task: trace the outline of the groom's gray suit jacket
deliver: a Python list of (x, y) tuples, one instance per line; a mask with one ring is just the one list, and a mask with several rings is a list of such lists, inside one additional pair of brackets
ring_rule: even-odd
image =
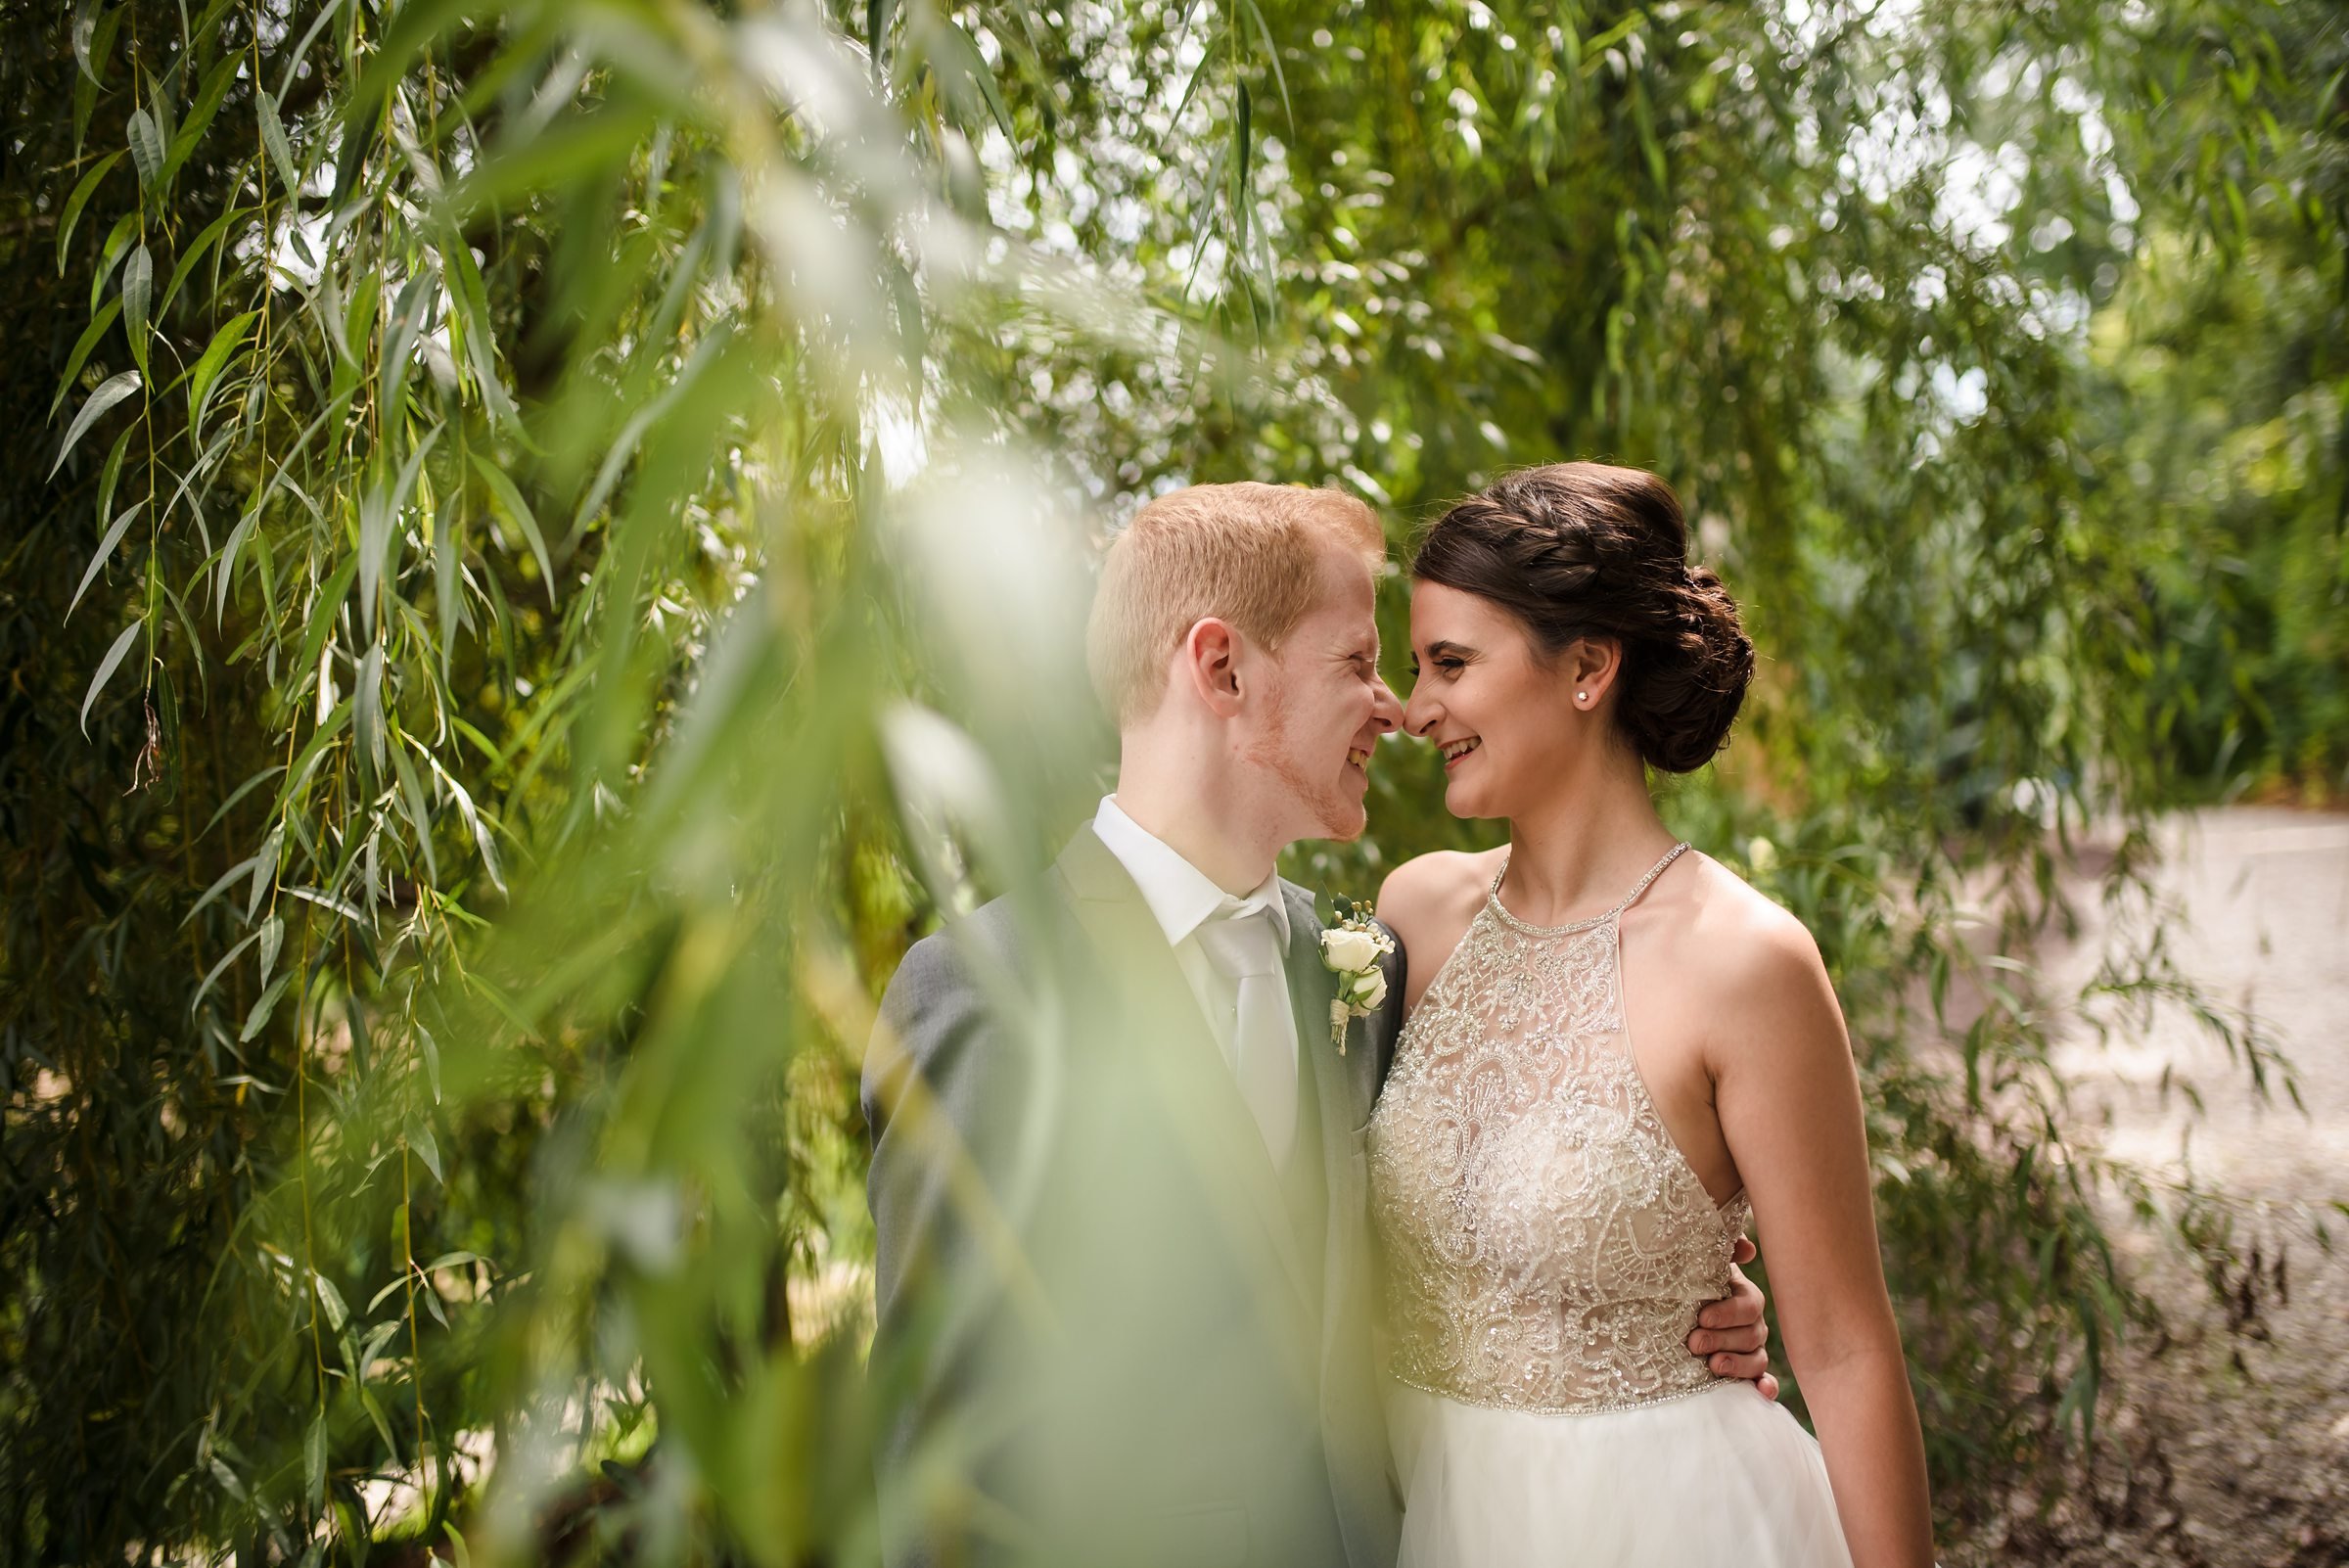
[(1362, 1137), (1401, 1019), (1402, 953), (1389, 960), (1389, 1003), (1335, 1049), (1312, 896), (1283, 882), (1291, 930), (1286, 962), (1300, 1037), (1300, 1129), (1287, 1178), (1278, 1174), (1163, 934), (1124, 867), (1086, 827), (1044, 877), (912, 946), (888, 990), (862, 1084), (874, 1147), (869, 1189), (878, 1244), (878, 1324), (871, 1370), (883, 1417), (879, 1458), (887, 1555), (896, 1563), (1036, 1561), (1184, 1568), (1394, 1568), (1400, 1524), (1371, 1353), (1374, 1289)]

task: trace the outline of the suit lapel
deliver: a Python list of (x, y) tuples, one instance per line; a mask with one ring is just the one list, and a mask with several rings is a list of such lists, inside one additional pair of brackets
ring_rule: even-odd
[(1145, 1060), (1173, 1107), (1176, 1129), (1191, 1149), (1202, 1180), (1235, 1222), (1267, 1240), (1295, 1309), (1303, 1310), (1312, 1296), (1284, 1192), (1259, 1129), (1156, 920), (1125, 868), (1087, 827), (1078, 832), (1057, 863), (1084, 927), (1103, 958), (1142, 982), (1152, 1018), (1181, 1021), (1174, 1027), (1143, 1027), (1133, 1032), (1143, 1042)]

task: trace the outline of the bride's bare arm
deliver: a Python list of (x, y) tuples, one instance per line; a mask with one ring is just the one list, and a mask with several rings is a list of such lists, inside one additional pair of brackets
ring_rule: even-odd
[(1737, 1029), (1715, 1051), (1716, 1103), (1722, 1130), (1750, 1197), (1767, 1250), (1784, 1347), (1817, 1427), (1855, 1568), (1931, 1568), (1930, 1512), (1918, 1418), (1881, 1268), (1860, 1088), (1842, 1016), (1815, 944), (1799, 923), (1773, 908), (1726, 966)]

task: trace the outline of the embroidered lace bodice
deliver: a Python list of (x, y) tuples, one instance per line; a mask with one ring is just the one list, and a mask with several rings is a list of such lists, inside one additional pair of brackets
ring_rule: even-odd
[(1751, 1217), (1743, 1193), (1718, 1208), (1665, 1129), (1631, 1055), (1622, 995), (1619, 919), (1686, 844), (1667, 854), (1621, 903), (1601, 916), (1560, 927), (1534, 927), (1511, 916), (1498, 900), (1498, 882), (1408, 1019), (1367, 1132), (1373, 1219), (1385, 1251), (1387, 1324), (1394, 1374), (1405, 1383), (1466, 1403), (1560, 1413), (1637, 1407), (1697, 1393), (1721, 1381), (1684, 1345), (1699, 1307), (1727, 1293), (1731, 1249)]

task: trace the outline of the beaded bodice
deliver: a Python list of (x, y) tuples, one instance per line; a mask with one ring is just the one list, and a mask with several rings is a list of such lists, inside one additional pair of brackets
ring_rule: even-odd
[(1387, 1326), (1394, 1374), (1404, 1382), (1466, 1403), (1554, 1412), (1622, 1408), (1680, 1398), (1720, 1382), (1684, 1345), (1699, 1307), (1727, 1293), (1731, 1249), (1751, 1215), (1742, 1193), (1718, 1208), (1670, 1137), (1637, 1071), (1624, 1026), (1619, 918), (1686, 845), (1661, 861), (1607, 914), (1562, 927), (1532, 927), (1506, 912), (1495, 889), (1406, 1022), (1367, 1133), (1373, 1220), (1385, 1251)]

